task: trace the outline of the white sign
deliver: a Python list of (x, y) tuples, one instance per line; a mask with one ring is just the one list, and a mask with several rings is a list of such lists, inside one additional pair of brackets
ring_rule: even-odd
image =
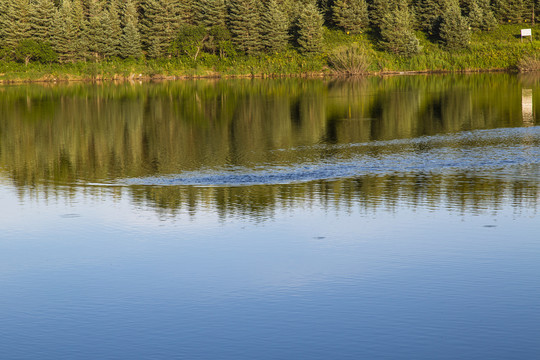
[(523, 37), (528, 36), (532, 36), (532, 30), (530, 29), (521, 29), (521, 36)]

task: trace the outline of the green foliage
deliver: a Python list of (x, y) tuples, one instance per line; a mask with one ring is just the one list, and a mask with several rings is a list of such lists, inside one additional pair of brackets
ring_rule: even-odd
[(0, 15), (1, 17), (0, 21), (2, 40), (2, 45), (11, 49), (14, 49), (20, 41), (30, 37), (30, 0), (4, 0), (3, 9), (4, 12)]
[(369, 19), (373, 27), (380, 30), (384, 18), (391, 10), (395, 4), (395, 0), (372, 0), (369, 6)]
[(228, 27), (232, 35), (232, 40), (237, 50), (248, 55), (253, 55), (260, 51), (262, 47), (261, 41), (260, 18), (260, 5), (258, 0), (230, 0), (229, 5)]
[(443, 13), (439, 32), (441, 40), (442, 40), (448, 50), (457, 50), (469, 47), (470, 37), (469, 23), (466, 18), (461, 15), (461, 11), (457, 0), (449, 0), (444, 13)]
[(496, 28), (498, 24), (494, 14), (490, 6), (489, 0), (472, 0), (469, 9), (469, 24), (472, 30), (482, 30), (487, 31), (492, 30)]
[(355, 34), (360, 33), (366, 28), (369, 23), (368, 14), (368, 8), (365, 0), (335, 0), (333, 8), (333, 22), (345, 31)]
[(382, 48), (391, 53), (401, 56), (409, 57), (417, 54), (420, 50), (419, 40), (415, 35), (412, 29), (412, 17), (408, 7), (407, 0), (399, 0), (398, 4), (389, 12), (385, 16), (382, 21), (380, 30), (381, 34), (381, 39), (380, 44)]
[(56, 15), (53, 23), (52, 42), (53, 47), (58, 54), (59, 61), (64, 63), (69, 62), (73, 62), (85, 58), (87, 48), (84, 33), (84, 20), (81, 0), (63, 0), (62, 4)]
[(140, 24), (140, 29), (143, 47), (146, 51), (149, 58), (156, 58), (165, 56), (173, 40), (175, 39), (181, 23), (181, 8), (179, 2), (175, 0), (143, 0), (141, 6), (144, 15)]
[(198, 0), (193, 3), (193, 17), (195, 25), (202, 25), (204, 28), (209, 29), (215, 26), (219, 26), (226, 27), (226, 22), (227, 10), (224, 0)]
[(177, 38), (172, 45), (174, 49), (177, 54), (183, 53), (187, 55), (195, 61), (196, 61), (199, 54), (204, 44), (209, 38), (205, 28), (202, 24), (198, 26), (186, 24), (186, 25), (181, 26)]
[(298, 20), (297, 27), (298, 25), (298, 36), (297, 41), (302, 52), (307, 53), (318, 53), (322, 51), (322, 45), (323, 41), (322, 36), (323, 31), (322, 27), (323, 23), (323, 17), (315, 5), (310, 3), (305, 7)]
[(263, 46), (267, 51), (274, 52), (282, 51), (288, 45), (289, 36), (288, 32), (289, 24), (286, 14), (280, 9), (276, 0), (268, 0), (264, 9), (263, 10), (261, 18), (261, 34)]
[(138, 28), (138, 22), (137, 9), (134, 0), (126, 0), (124, 4), (124, 16), (123, 20), (124, 26), (122, 30), (122, 35), (119, 50), (119, 55), (124, 58), (138, 58), (142, 56), (141, 40)]
[(31, 59), (41, 63), (49, 63), (57, 61), (57, 54), (52, 48), (50, 44), (42, 41), (37, 41), (33, 39), (26, 39), (21, 41), (20, 41), (15, 50), (15, 59), (20, 62), (24, 62), (27, 66)]
[(431, 33), (430, 35), (436, 35), (442, 16), (444, 12), (447, 1), (445, 0), (419, 0), (416, 4), (415, 12), (422, 29)]
[(522, 21), (522, 17), (525, 10), (523, 0), (493, 0), (493, 9), (495, 10), (495, 14), (499, 21), (506, 23), (518, 23)]
[(57, 10), (53, 0), (36, 0), (32, 5), (30, 11), (30, 26), (31, 38), (38, 41), (51, 41), (53, 25), (55, 16)]

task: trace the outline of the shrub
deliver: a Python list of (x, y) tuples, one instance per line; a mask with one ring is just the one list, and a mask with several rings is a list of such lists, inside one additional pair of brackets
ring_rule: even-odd
[(366, 74), (371, 64), (371, 60), (365, 51), (356, 44), (352, 44), (351, 46), (343, 46), (338, 48), (329, 55), (328, 59), (328, 63), (331, 68), (336, 74), (346, 76)]
[(538, 55), (526, 55), (521, 58), (518, 62), (517, 67), (520, 72), (540, 71), (540, 56)]

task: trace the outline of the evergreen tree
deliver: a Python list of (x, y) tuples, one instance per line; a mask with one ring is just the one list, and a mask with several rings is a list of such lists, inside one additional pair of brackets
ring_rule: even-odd
[(372, 26), (376, 29), (380, 30), (384, 17), (388, 14), (395, 5), (395, 0), (371, 0), (369, 7), (369, 19)]
[(387, 51), (402, 56), (412, 56), (416, 54), (420, 51), (419, 41), (414, 34), (412, 27), (412, 16), (409, 10), (407, 0), (398, 0), (398, 2), (394, 8), (383, 17), (380, 30), (381, 34), (381, 40), (380, 45)]
[(126, 0), (124, 5), (123, 18), (123, 22), (124, 26), (122, 32), (121, 45), (120, 43), (119, 55), (124, 58), (132, 57), (134, 58), (138, 58), (142, 56), (141, 40), (138, 28), (138, 17), (137, 8), (134, 0)]
[(442, 41), (444, 42), (446, 48), (450, 50), (456, 50), (465, 48), (469, 46), (470, 36), (469, 24), (466, 18), (461, 15), (461, 11), (458, 0), (448, 0), (448, 3), (442, 16), (442, 20), (439, 33)]
[(286, 47), (289, 38), (288, 31), (288, 20), (286, 14), (280, 9), (276, 0), (269, 0), (262, 14), (261, 21), (261, 30), (262, 42), (265, 49), (272, 52), (278, 52), (282, 50)]
[(323, 38), (322, 33), (322, 28), (324, 20), (322, 15), (314, 3), (308, 3), (298, 18), (298, 36), (297, 41), (302, 52), (307, 53), (317, 53), (322, 51), (322, 42)]
[(170, 46), (175, 38), (179, 29), (181, 22), (181, 10), (180, 3), (175, 0), (143, 0), (142, 7), (144, 15), (141, 19), (140, 26), (141, 37), (143, 46), (146, 50), (148, 56), (154, 58), (161, 57), (166, 55)]
[(224, 0), (197, 0), (193, 5), (193, 13), (194, 23), (197, 25), (201, 25), (207, 30), (215, 26), (226, 26), (226, 16), (227, 14), (225, 2)]
[(37, 0), (32, 5), (30, 11), (30, 37), (37, 41), (51, 42), (53, 24), (56, 12), (57, 11), (53, 0)]
[(53, 35), (52, 37), (53, 47), (58, 54), (61, 62), (74, 62), (85, 57), (85, 44), (81, 25), (84, 20), (82, 16), (82, 7), (79, 1), (78, 5), (76, 0), (63, 0), (59, 10), (57, 12), (53, 24)]
[(110, 30), (109, 47), (111, 51), (108, 56), (118, 56), (120, 52), (121, 43), (122, 39), (122, 30), (121, 25), (120, 12), (118, 0), (110, 0), (108, 8), (109, 22)]
[(518, 23), (522, 21), (522, 16), (524, 12), (523, 0), (494, 0), (493, 4), (493, 8), (495, 12), (496, 17), (502, 22), (507, 23)]
[(436, 35), (438, 31), (438, 27), (445, 9), (446, 0), (419, 0), (416, 4), (415, 12), (419, 23), (422, 29), (430, 33), (430, 35)]
[(29, 0), (4, 0), (6, 2), (2, 22), (1, 20), (2, 30), (2, 45), (13, 50), (21, 40), (28, 39), (30, 36), (30, 4)]
[(354, 34), (361, 33), (364, 28), (368, 25), (368, 10), (366, 0), (335, 0), (333, 8), (333, 19), (334, 23), (343, 29), (343, 30)]
[(492, 11), (488, 0), (472, 0), (469, 6), (469, 14), (468, 16), (469, 24), (472, 30), (491, 30), (497, 27), (497, 21)]
[(250, 55), (258, 52), (261, 48), (260, 17), (258, 0), (230, 0), (229, 7), (228, 27), (232, 35), (232, 39), (235, 46), (239, 51)]

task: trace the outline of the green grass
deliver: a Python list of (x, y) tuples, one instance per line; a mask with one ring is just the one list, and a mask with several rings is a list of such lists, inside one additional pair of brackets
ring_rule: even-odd
[(369, 59), (371, 73), (413, 72), (511, 70), (523, 69), (523, 62), (533, 58), (540, 50), (540, 26), (533, 27), (533, 40), (528, 39), (521, 41), (519, 36), (521, 28), (530, 28), (530, 24), (510, 24), (501, 26), (489, 32), (476, 32), (472, 34), (470, 47), (457, 52), (447, 52), (442, 45), (429, 40), (423, 32), (416, 32), (422, 47), (421, 54), (408, 58), (396, 56), (380, 50), (375, 35), (369, 31), (356, 35), (350, 35), (335, 29), (324, 29), (324, 41), (322, 54), (303, 55), (291, 48), (280, 53), (248, 57), (238, 56), (221, 59), (216, 55), (203, 54), (195, 61), (187, 57), (153, 60), (112, 60), (100, 63), (86, 62), (71, 64), (45, 64), (31, 63), (27, 67), (23, 64), (12, 62), (0, 62), (0, 81), (8, 82), (31, 81), (47, 81), (156, 78), (251, 76), (267, 77), (332, 74), (327, 61), (329, 55), (339, 48), (360, 47)]

